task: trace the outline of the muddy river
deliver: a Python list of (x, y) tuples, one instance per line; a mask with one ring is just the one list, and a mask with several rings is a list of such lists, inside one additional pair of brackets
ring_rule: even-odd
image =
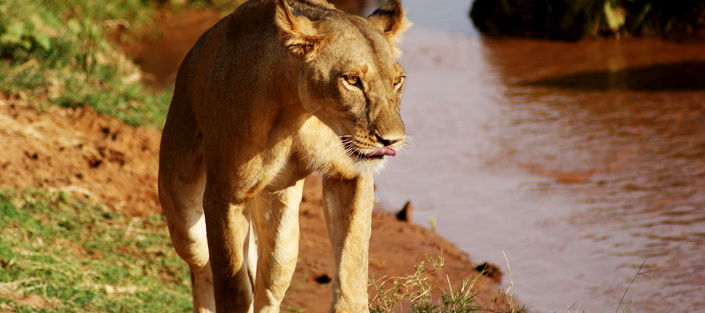
[[(416, 26), (405, 36), (402, 61), (408, 76), (402, 111), (408, 133), (414, 137), (414, 148), (388, 163), (386, 170), (377, 176), (378, 196), (388, 207), (400, 208), (407, 199), (413, 202), (415, 222), (426, 226), (435, 217), (437, 231), (467, 251), (476, 262), (491, 261), (506, 271), (505, 252), (511, 266), (514, 293), (537, 312), (576, 312), (614, 312), (626, 290), (623, 306), (631, 301), (632, 312), (702, 312), (705, 305), (705, 43), (681, 43), (639, 39), (572, 43), (480, 38), (465, 18), (469, 5), (463, 1), (445, 0), (431, 6), (427, 1), (406, 0), (405, 4)], [(629, 287), (642, 263), (641, 273)]]
[[(415, 223), (429, 226), (428, 219), (435, 219), (437, 231), (469, 253), (474, 261), (495, 263), (506, 271), (505, 252), (511, 266), (514, 293), (535, 312), (614, 312), (626, 290), (622, 306), (631, 301), (632, 312), (703, 312), (705, 302), (705, 44), (639, 39), (572, 43), (507, 39), (482, 39), (467, 20), (469, 0), (403, 0), (414, 25), (403, 42), (402, 63), (407, 73), (407, 86), (402, 105), (402, 114), (414, 146), (388, 163), (387, 169), (377, 176), (378, 197), (388, 208), (400, 208), (407, 199), (413, 201)], [(155, 78), (167, 85), (186, 50), (182, 47), (192, 45), (198, 34), (218, 19), (211, 13), (191, 13), (159, 24), (168, 30), (164, 41), (137, 58), (145, 69), (171, 67), (166, 72), (151, 71)]]

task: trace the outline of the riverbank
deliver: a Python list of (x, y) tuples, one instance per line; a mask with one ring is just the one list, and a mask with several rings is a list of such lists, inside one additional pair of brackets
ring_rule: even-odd
[(549, 0), (507, 0), (503, 1), (485, 0), (475, 0), (468, 16), (479, 31), (487, 35), (559, 40), (573, 40), (603, 38), (650, 37), (662, 37), (680, 41), (689, 40), (705, 40), (705, 1), (697, 0), (670, 2), (647, 0), (632, 0), (628, 1), (616, 0), (581, 1)]
[[(150, 127), (133, 127), (113, 118), (97, 113), (90, 107), (70, 109), (53, 106), (41, 106), (39, 99), (8, 98), (4, 95), (0, 102), (0, 150), (4, 151), (0, 157), (0, 164), (3, 173), (0, 177), (0, 189), (11, 189), (19, 191), (30, 188), (52, 192), (61, 191), (93, 203), (99, 203), (111, 210), (137, 220), (161, 219), (156, 184), (160, 131)], [(370, 251), (370, 274), (377, 278), (405, 276), (411, 274), (420, 261), (441, 253), (445, 261), (443, 269), (429, 274), (428, 282), (441, 287), (447, 286), (449, 279), (456, 291), (463, 278), (478, 278), (473, 287), (479, 303), (491, 308), (502, 310), (506, 307), (506, 298), (498, 292), (500, 276), (492, 278), (480, 275), (474, 262), (454, 245), (430, 230), (417, 225), (399, 221), (389, 212), (375, 212), (373, 219), (373, 229)], [(307, 179), (300, 215), (301, 231), (299, 260), (292, 284), (284, 301), (284, 307), (290, 311), (325, 312), (329, 304), (330, 292), (329, 278), (334, 274), (334, 266), (321, 206), (320, 179), (314, 176)], [(176, 258), (173, 249), (166, 249), (166, 258)], [(26, 293), (42, 297), (41, 289)], [(183, 263), (179, 270), (181, 276), (188, 270)], [(3, 268), (12, 260), (2, 260)], [(163, 223), (159, 231), (167, 233)], [(51, 242), (53, 238), (44, 238), (43, 242)], [(370, 296), (375, 296), (371, 287)], [(9, 298), (1, 293), (0, 298)], [(60, 300), (44, 299), (49, 302)]]

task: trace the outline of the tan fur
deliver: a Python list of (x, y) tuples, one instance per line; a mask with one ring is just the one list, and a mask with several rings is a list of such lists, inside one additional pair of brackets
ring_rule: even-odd
[(176, 87), (162, 137), (159, 174), (159, 194), (175, 250), (190, 266), (195, 312), (257, 312), (277, 312), (295, 269), (298, 250), (298, 210), (305, 176), (318, 171), (324, 178), (324, 208), (336, 264), (331, 312), (367, 312), (367, 258), (373, 200), (372, 173), (380, 167), (386, 156), (401, 148), (406, 134), (398, 111), (403, 88), (403, 70), (395, 61), (394, 43), (404, 28), (405, 21), (399, 0), (392, 0), (367, 19), (342, 13), (323, 0), (250, 0), (205, 33), (185, 58), (178, 73)]

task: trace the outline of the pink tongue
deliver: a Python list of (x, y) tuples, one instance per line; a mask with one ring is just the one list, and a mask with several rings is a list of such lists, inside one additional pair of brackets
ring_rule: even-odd
[(393, 149), (389, 147), (383, 147), (376, 150), (371, 153), (367, 154), (366, 156), (370, 157), (373, 156), (377, 156), (381, 155), (386, 156), (394, 156), (396, 155), (396, 151)]

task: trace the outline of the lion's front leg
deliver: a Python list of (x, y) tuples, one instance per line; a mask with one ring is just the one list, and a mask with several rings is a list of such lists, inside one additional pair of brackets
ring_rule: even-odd
[(253, 294), (252, 282), (248, 270), (248, 252), (252, 234), (250, 225), (249, 210), (246, 201), (236, 202), (224, 199), (223, 194), (229, 193), (219, 193), (215, 187), (207, 185), (204, 197), (204, 210), (206, 218), (206, 228), (210, 261), (213, 277), (213, 283), (216, 308), (216, 312), (221, 313), (226, 312), (239, 313), (252, 312)]
[(274, 192), (264, 190), (253, 200), (251, 208), (252, 222), (257, 236), (258, 260), (255, 284), (255, 296), (254, 311), (260, 313), (276, 313), (280, 312), (279, 308), (292, 279), (296, 266), (298, 254), (299, 228), (299, 206), (302, 198), (303, 178), (293, 186), (283, 190)]
[(367, 292), (368, 272), (368, 258), (369, 242), (371, 231), (371, 215), (374, 203), (374, 189), (372, 176), (360, 176), (351, 180), (343, 180), (331, 178), (323, 179), (323, 205), (336, 266), (336, 271), (333, 281), (333, 301), (331, 305), (330, 312), (342, 313), (340, 312), (353, 313), (368, 312), (368, 296)]

